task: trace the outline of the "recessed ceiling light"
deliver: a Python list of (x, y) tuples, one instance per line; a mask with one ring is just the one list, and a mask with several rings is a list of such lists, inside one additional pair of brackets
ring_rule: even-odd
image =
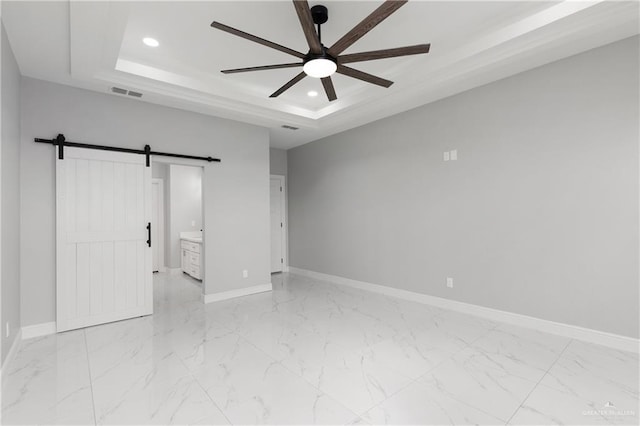
[(316, 91), (310, 91), (306, 94), (310, 97), (316, 97), (318, 94), (318, 92)]
[(159, 46), (159, 42), (155, 39), (150, 37), (147, 37), (143, 38), (143, 43), (148, 46), (153, 47), (157, 47)]

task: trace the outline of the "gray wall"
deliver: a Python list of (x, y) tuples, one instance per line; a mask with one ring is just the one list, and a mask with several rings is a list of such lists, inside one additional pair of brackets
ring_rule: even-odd
[[(170, 202), (169, 206), (170, 214), (170, 228), (169, 233), (164, 236), (169, 239), (171, 251), (167, 266), (171, 268), (181, 268), (181, 256), (180, 233), (188, 231), (198, 231), (202, 229), (202, 169), (198, 167), (175, 165), (169, 165), (170, 185)], [(196, 225), (191, 225), (193, 220)]]
[[(290, 249), (292, 266), (633, 337), (638, 337), (639, 312), (638, 237), (639, 44), (637, 36), (588, 52), (288, 151)], [(458, 149), (459, 161), (443, 163), (443, 151)], [(454, 289), (445, 287), (446, 276), (454, 278)]]
[[(0, 288), (2, 305), (1, 312), (2, 339), (1, 361), (3, 362), (21, 326), (20, 317), (20, 206), (20, 87), (21, 75), (2, 24), (1, 33), (1, 87), (1, 152), (0, 156), (1, 162), (1, 231), (1, 261), (0, 274), (1, 284)], [(7, 321), (10, 325), (10, 334), (7, 338), (5, 333)]]
[(287, 175), (287, 152), (286, 150), (271, 148), (270, 151), (270, 173), (276, 175)]
[(152, 161), (152, 177), (164, 180), (163, 181), (163, 192), (164, 226), (164, 246), (164, 259), (160, 260), (161, 265), (167, 267), (171, 248), (171, 243), (168, 237), (170, 233), (170, 211), (169, 207), (170, 201), (170, 185), (169, 164), (156, 161)]
[[(23, 77), (22, 84), (21, 203), (22, 212), (21, 235), (21, 279), (23, 296), (22, 313), (23, 325), (55, 321), (55, 191), (54, 182), (55, 158), (52, 146), (33, 143), (33, 137), (52, 137), (62, 132), (69, 140), (141, 148), (148, 142), (154, 150), (221, 157), (222, 163), (204, 164), (203, 184), (205, 189), (203, 200), (205, 213), (205, 293), (212, 293), (270, 283), (269, 196), (269, 138), (267, 129), (189, 112), (158, 106), (135, 100), (73, 88)], [(249, 278), (242, 279), (242, 269), (249, 269)]]

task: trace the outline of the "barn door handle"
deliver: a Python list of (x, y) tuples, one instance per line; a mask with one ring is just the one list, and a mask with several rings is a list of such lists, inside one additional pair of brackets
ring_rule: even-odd
[(147, 241), (148, 247), (151, 247), (151, 223), (149, 222), (146, 227), (146, 228), (148, 232), (148, 237)]

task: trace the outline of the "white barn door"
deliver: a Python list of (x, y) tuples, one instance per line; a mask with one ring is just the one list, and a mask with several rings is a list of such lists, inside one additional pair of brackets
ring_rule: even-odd
[(145, 159), (143, 155), (64, 147), (64, 160), (56, 159), (57, 227), (57, 331), (65, 331), (140, 316), (153, 314), (152, 274), (152, 251), (147, 242), (148, 236), (147, 224), (151, 222), (151, 168), (145, 166)]
[(152, 217), (151, 221), (152, 227), (151, 231), (152, 249), (152, 272), (159, 272), (164, 265), (164, 256), (161, 256), (161, 245), (164, 239), (160, 240), (160, 231), (164, 224), (162, 212), (163, 208), (162, 195), (162, 180), (158, 179), (152, 179)]

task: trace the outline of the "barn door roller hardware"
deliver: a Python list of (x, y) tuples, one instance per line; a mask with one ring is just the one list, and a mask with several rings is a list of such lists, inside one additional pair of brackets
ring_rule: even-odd
[(79, 143), (66, 141), (66, 140), (63, 134), (59, 134), (55, 139), (47, 139), (35, 138), (34, 141), (38, 143), (44, 143), (51, 144), (58, 147), (58, 158), (62, 160), (64, 157), (64, 147), (69, 147), (101, 150), (130, 153), (144, 155), (146, 156), (146, 166), (150, 167), (150, 155), (199, 160), (210, 162), (220, 162), (221, 160), (217, 158), (168, 153), (162, 152), (152, 151), (150, 145), (145, 145), (143, 150), (91, 144)]

